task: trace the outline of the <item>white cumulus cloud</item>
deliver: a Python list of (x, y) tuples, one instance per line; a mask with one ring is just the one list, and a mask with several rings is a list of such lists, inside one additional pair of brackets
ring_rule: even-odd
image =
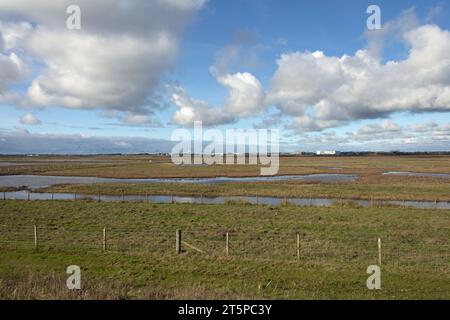
[(14, 53), (10, 53), (9, 55), (0, 53), (0, 94), (8, 89), (9, 86), (21, 80), (25, 77), (27, 73), (27, 69), (25, 65), (21, 59)]
[(172, 119), (174, 123), (185, 126), (192, 125), (194, 121), (202, 121), (204, 125), (210, 126), (231, 123), (243, 118), (249, 118), (262, 114), (267, 108), (265, 91), (261, 83), (254, 75), (249, 72), (231, 72), (232, 67), (236, 65), (240, 67), (254, 67), (259, 65), (257, 54), (259, 48), (254, 34), (245, 30), (240, 30), (236, 34), (231, 44), (218, 52), (214, 65), (210, 67), (210, 73), (220, 85), (227, 89), (228, 92), (226, 100), (222, 106), (218, 107), (211, 106), (207, 101), (193, 99), (182, 88), (177, 88), (175, 93), (172, 97), (172, 101), (179, 109), (174, 115)]
[(273, 78), (268, 100), (283, 112), (294, 117), (294, 122), (301, 131), (321, 130), (342, 125), (351, 120), (378, 118), (397, 112), (450, 111), (450, 32), (442, 29), (435, 25), (422, 25), (406, 32), (402, 37), (410, 47), (408, 56), (404, 60), (383, 62), (366, 50), (358, 50), (354, 56), (345, 55), (341, 57), (328, 56), (321, 52), (297, 52), (284, 54), (277, 60), (278, 68)]
[(25, 113), (20, 119), (20, 123), (24, 125), (36, 125), (41, 123), (41, 122), (34, 114), (30, 113)]
[[(2, 46), (8, 48), (19, 47), (8, 56), (0, 55), (0, 68), (8, 72), (0, 74), (0, 89), (8, 84), (21, 78), (20, 55), (28, 56), (43, 66), (32, 81), (27, 91), (26, 102), (31, 105), (45, 107), (52, 106), (81, 109), (99, 109), (105, 112), (116, 111), (120, 119), (131, 118), (130, 124), (140, 117), (152, 115), (154, 110), (159, 107), (157, 93), (166, 74), (170, 71), (178, 52), (179, 39), (182, 31), (193, 16), (204, 4), (204, 0), (63, 0), (59, 1), (49, 0), (16, 0), (14, 1), (0, 1), (0, 31), (5, 34)], [(81, 8), (81, 30), (66, 30), (66, 7), (76, 4)], [(12, 17), (15, 19), (14, 24), (3, 22)]]
[(266, 108), (265, 101), (265, 94), (261, 84), (253, 75), (247, 72), (243, 73), (239, 72), (234, 74), (215, 75), (218, 82), (228, 89), (228, 96), (224, 107), (218, 108), (211, 106), (206, 101), (193, 99), (181, 88), (176, 88), (171, 101), (180, 109), (173, 115), (173, 122), (180, 125), (187, 126), (192, 125), (194, 121), (202, 121), (204, 125), (212, 126), (213, 125), (219, 125), (233, 122), (240, 118), (245, 118), (255, 116), (263, 112)]
[(225, 108), (225, 112), (241, 117), (255, 116), (265, 110), (265, 95), (261, 83), (251, 74), (247, 72), (242, 73), (238, 72), (239, 73), (222, 75), (217, 77), (218, 82), (229, 89), (229, 94)]
[(222, 109), (216, 108), (210, 105), (205, 101), (193, 99), (186, 93), (184, 89), (177, 87), (172, 95), (172, 102), (180, 109), (173, 115), (173, 122), (179, 125), (186, 126), (192, 126), (195, 121), (202, 121), (204, 126), (211, 126), (229, 123), (235, 121), (235, 117), (233, 115), (226, 112)]

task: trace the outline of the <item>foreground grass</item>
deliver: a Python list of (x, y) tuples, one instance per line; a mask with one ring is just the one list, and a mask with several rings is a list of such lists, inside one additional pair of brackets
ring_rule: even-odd
[[(125, 299), (141, 298), (154, 299), (178, 299), (182, 298), (205, 299), (233, 298), (318, 299), (330, 298), (399, 299), (450, 299), (449, 241), (450, 229), (449, 212), (429, 210), (384, 209), (281, 207), (241, 205), (218, 205), (101, 203), (81, 201), (0, 201), (0, 298)], [(374, 292), (366, 289), (366, 267), (377, 262), (376, 240), (379, 236), (383, 240), (382, 290)], [(64, 288), (66, 267), (73, 264), (81, 266), (83, 290), (75, 294)], [(175, 230), (179, 228), (183, 229), (184, 241), (206, 252), (201, 254), (186, 247), (182, 255), (175, 255)], [(107, 226), (108, 252), (102, 253), (102, 228)], [(39, 225), (39, 251), (34, 250), (33, 227)], [(301, 235), (301, 259), (296, 260), (296, 233)], [(225, 231), (230, 233), (230, 257), (225, 257)]]

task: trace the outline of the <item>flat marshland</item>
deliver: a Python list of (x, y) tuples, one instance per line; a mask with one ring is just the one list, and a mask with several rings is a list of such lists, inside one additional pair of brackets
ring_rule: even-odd
[[(316, 207), (252, 205), (240, 201), (214, 205), (202, 204), (163, 204), (139, 202), (59, 201), (36, 201), (0, 200), (0, 299), (329, 299), (450, 299), (450, 211), (444, 210), (380, 207), (362, 208), (348, 200), (329, 207)], [(390, 176), (382, 174), (389, 171), (450, 174), (450, 156), (371, 156), (365, 157), (282, 157), (279, 175), (328, 173), (356, 175), (358, 180), (347, 182), (324, 182), (296, 180), (207, 184), (177, 183), (118, 183), (55, 185), (40, 191), (86, 194), (141, 194), (225, 196), (236, 195), (283, 197), (318, 197), (340, 199), (433, 200), (450, 201), (450, 179), (439, 177)], [(132, 156), (50, 157), (1, 157), (0, 175), (29, 175), (88, 176), (118, 178), (243, 177), (260, 175), (258, 166), (174, 166), (167, 157)], [(366, 288), (367, 266), (379, 263), (377, 243), (379, 237), (381, 241), (382, 290), (371, 290)], [(82, 290), (74, 292), (66, 288), (66, 268), (71, 265), (79, 265), (82, 272)], [(180, 255), (175, 252), (175, 235), (178, 228), (182, 230), (183, 250)], [(106, 232), (106, 252), (103, 251), (103, 228)], [(225, 249), (227, 232), (229, 237), (228, 256)], [(34, 230), (36, 225), (38, 244), (36, 249)], [(15, 189), (5, 186), (4, 191)]]
[[(357, 180), (349, 182), (322, 182), (303, 180), (296, 180), (253, 182), (231, 182), (223, 184), (162, 183), (135, 184), (131, 183), (78, 184), (51, 186), (40, 191), (53, 192), (87, 194), (100, 194), (118, 195), (122, 193), (136, 195), (152, 194), (157, 195), (202, 196), (256, 196), (349, 199), (450, 201), (450, 182), (449, 178), (382, 175), (387, 172), (411, 172), (437, 174), (450, 174), (450, 156), (361, 156), (349, 157), (343, 156), (331, 157), (298, 156), (296, 157), (281, 157), (279, 175), (338, 174), (356, 175)], [(94, 157), (37, 157), (32, 160), (25, 158), (4, 157), (0, 159), (15, 164), (8, 166), (0, 166), (0, 175), (23, 174), (58, 176), (88, 176), (108, 178), (185, 178), (242, 177), (260, 176), (259, 166), (243, 165), (180, 166), (172, 164), (169, 157), (131, 156), (98, 156)]]
[[(194, 177), (199, 178), (225, 176), (232, 177), (260, 176), (260, 167), (255, 165), (191, 165), (179, 166), (172, 164), (170, 157), (162, 156), (48, 156), (33, 157), (0, 156), (0, 162), (6, 162), (10, 165), (0, 165), (0, 175), (21, 174), (32, 174), (66, 176), (90, 176), (112, 178), (177, 178)], [(338, 173), (357, 174), (363, 176), (371, 176), (390, 171), (400, 171), (434, 173), (450, 173), (450, 156), (425, 155), (423, 156), (337, 156), (333, 157), (323, 156), (291, 156), (280, 157), (280, 166), (279, 175), (311, 174), (324, 173)]]

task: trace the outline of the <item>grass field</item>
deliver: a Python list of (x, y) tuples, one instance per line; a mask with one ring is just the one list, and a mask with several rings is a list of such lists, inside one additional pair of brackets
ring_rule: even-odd
[[(86, 201), (9, 201), (0, 201), (0, 298), (81, 298), (128, 299), (232, 298), (319, 299), (331, 298), (346, 299), (450, 299), (449, 243), (450, 215), (448, 211), (423, 210), (392, 208), (355, 208), (349, 207), (317, 208), (284, 206), (278, 207), (236, 204), (220, 205), (102, 203)], [(382, 238), (382, 290), (372, 292), (366, 288), (367, 266), (377, 263), (377, 237)], [(65, 289), (66, 267), (73, 264), (81, 266), (83, 291), (74, 293)], [(200, 253), (186, 247), (181, 255), (175, 254), (175, 231), (178, 227), (183, 230), (184, 241), (204, 251)], [(107, 227), (108, 252), (102, 253), (102, 228)], [(33, 225), (39, 225), (39, 250), (34, 249)], [(230, 233), (230, 257), (225, 255), (225, 232)], [(301, 237), (300, 260), (297, 260), (296, 233)]]

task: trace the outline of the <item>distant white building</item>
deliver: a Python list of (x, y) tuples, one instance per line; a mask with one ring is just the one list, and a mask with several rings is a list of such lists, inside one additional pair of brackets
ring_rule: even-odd
[(316, 152), (316, 155), (337, 155), (338, 153), (338, 151), (332, 150), (320, 150)]

